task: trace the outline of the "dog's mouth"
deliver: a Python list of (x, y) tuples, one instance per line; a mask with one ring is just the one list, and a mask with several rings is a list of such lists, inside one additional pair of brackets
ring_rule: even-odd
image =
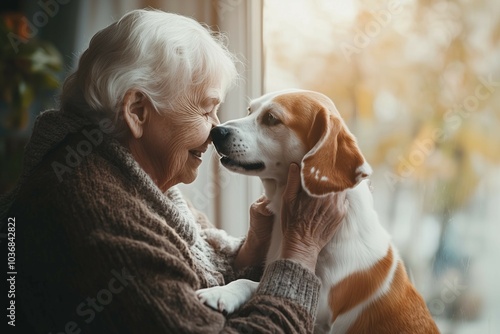
[(222, 156), (220, 160), (222, 165), (227, 168), (230, 169), (242, 169), (246, 171), (259, 171), (264, 169), (266, 165), (262, 162), (247, 163), (239, 162), (230, 158), (226, 156)]

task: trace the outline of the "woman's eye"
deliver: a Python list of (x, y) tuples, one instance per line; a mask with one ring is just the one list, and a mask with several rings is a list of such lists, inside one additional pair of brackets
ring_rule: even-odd
[(208, 106), (203, 108), (204, 111), (203, 116), (207, 118), (208, 120), (212, 115), (216, 115), (218, 110), (219, 105), (214, 105), (212, 104)]
[(214, 107), (211, 105), (209, 106), (203, 107), (202, 110), (202, 115), (206, 117), (209, 117), (210, 115), (213, 111)]

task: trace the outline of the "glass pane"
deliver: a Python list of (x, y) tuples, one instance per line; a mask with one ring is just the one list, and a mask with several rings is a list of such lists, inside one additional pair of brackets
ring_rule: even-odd
[(414, 283), (423, 296), (442, 333), (500, 333), (500, 269), (498, 257), (500, 253), (500, 93), (500, 7), (496, 0), (460, 1), (416, 1), (266, 0), (264, 4), (265, 83), (266, 92), (293, 87), (319, 91), (329, 96), (356, 137), (365, 157), (375, 170), (371, 178), (375, 205), (382, 225), (390, 232)]

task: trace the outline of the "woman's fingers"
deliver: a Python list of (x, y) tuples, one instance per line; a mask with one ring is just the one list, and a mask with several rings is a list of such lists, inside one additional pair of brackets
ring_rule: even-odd
[(311, 197), (306, 193), (301, 191), (301, 181), (299, 167), (295, 164), (291, 164), (289, 169), (288, 180), (282, 199), (281, 218), (281, 223), (283, 234), (283, 240), (281, 252), (282, 258), (294, 259), (314, 271), (318, 255), (321, 250), (333, 236), (337, 230), (347, 211), (346, 193), (345, 192), (319, 197)]
[(301, 186), (301, 182), (299, 166), (293, 162), (289, 168), (287, 184), (284, 193), (283, 198), (290, 203), (295, 201), (300, 191)]
[(256, 213), (266, 216), (272, 216), (273, 214), (267, 207), (271, 201), (264, 196), (261, 196), (257, 201), (252, 204), (251, 211), (253, 211)]

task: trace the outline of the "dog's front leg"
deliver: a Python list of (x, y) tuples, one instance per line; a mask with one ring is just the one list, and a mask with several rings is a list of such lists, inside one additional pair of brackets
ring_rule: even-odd
[(200, 301), (204, 303), (212, 308), (221, 312), (232, 313), (249, 300), (257, 288), (259, 283), (246, 279), (238, 279), (224, 286), (218, 286), (197, 290), (196, 293)]

